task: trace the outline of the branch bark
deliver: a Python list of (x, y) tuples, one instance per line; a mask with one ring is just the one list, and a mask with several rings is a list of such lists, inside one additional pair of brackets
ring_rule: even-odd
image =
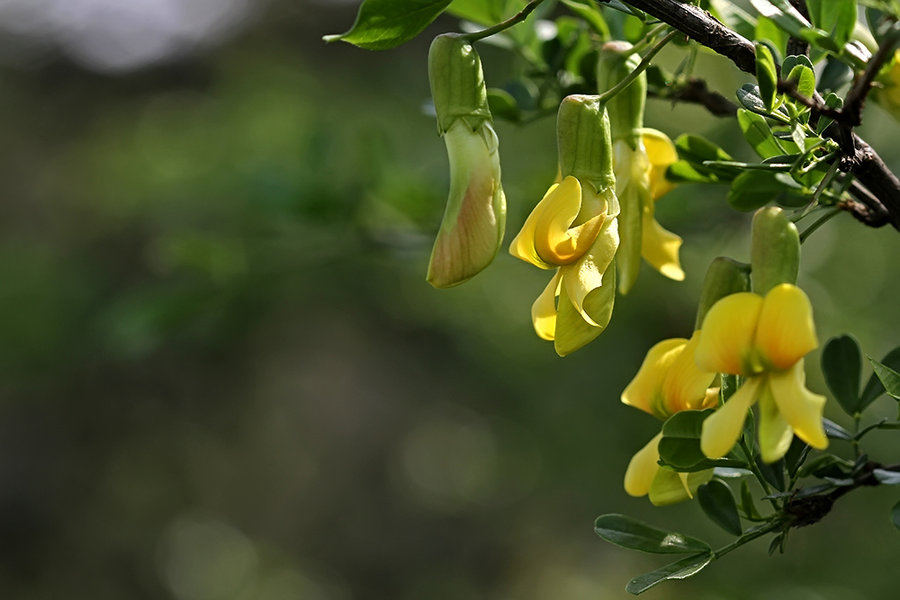
[[(853, 174), (869, 194), (854, 195), (869, 211), (855, 211), (850, 207), (857, 206), (852, 203), (844, 204), (851, 213), (864, 223), (874, 225), (882, 214), (886, 214), (890, 223), (900, 231), (900, 181), (887, 167), (875, 150), (849, 128), (832, 126), (825, 134), (841, 144), (844, 154), (840, 167), (842, 171)], [(730, 29), (718, 21), (707, 12), (693, 5), (676, 0), (621, 0), (626, 3), (668, 24), (703, 45), (728, 58), (741, 70), (755, 75), (755, 48), (753, 43)], [(838, 123), (842, 123), (849, 115), (843, 114)], [(864, 212), (867, 218), (860, 218)]]

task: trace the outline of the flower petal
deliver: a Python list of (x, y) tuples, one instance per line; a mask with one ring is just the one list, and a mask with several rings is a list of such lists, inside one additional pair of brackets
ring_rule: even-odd
[(534, 232), (534, 244), (537, 254), (547, 263), (558, 265), (568, 264), (580, 258), (592, 245), (605, 220), (605, 211), (594, 213), (580, 225), (572, 226), (582, 207), (582, 186), (574, 176), (567, 176), (546, 199), (544, 209), (536, 220)]
[(694, 410), (699, 409), (705, 404), (707, 389), (715, 377), (715, 372), (709, 371), (704, 371), (697, 367), (694, 356), (699, 340), (699, 331), (694, 333), (675, 358), (668, 370), (662, 388), (662, 395), (667, 413), (670, 415), (682, 410)]
[(768, 383), (761, 390), (759, 401), (759, 421), (758, 434), (762, 460), (768, 463), (775, 462), (784, 456), (790, 446), (793, 436), (792, 429), (782, 416), (773, 398)]
[(685, 275), (679, 261), (679, 251), (682, 244), (682, 238), (675, 234), (664, 229), (653, 217), (651, 212), (645, 211), (642, 220), (642, 243), (641, 250), (643, 258), (654, 268), (663, 275), (676, 281), (684, 280)]
[(511, 255), (543, 269), (551, 269), (557, 266), (544, 261), (539, 255), (535, 247), (535, 234), (537, 225), (547, 206), (548, 200), (560, 184), (554, 183), (548, 190), (526, 219), (521, 230), (512, 241), (509, 250)]
[(506, 201), (500, 183), (500, 168), (496, 134), (487, 122), (474, 132), (460, 118), (444, 135), (450, 166), (451, 186), (442, 222), (433, 247), (426, 278), (429, 283), (438, 288), (452, 287), (465, 281), (484, 269), (493, 259), (501, 243), (505, 227)]
[(557, 318), (556, 298), (559, 293), (561, 278), (561, 274), (559, 268), (543, 291), (535, 301), (532, 306), (531, 312), (534, 329), (540, 338), (553, 341)]
[(818, 449), (824, 449), (829, 444), (825, 434), (822, 416), (826, 400), (824, 396), (812, 393), (805, 386), (804, 360), (800, 360), (789, 370), (782, 373), (773, 373), (769, 375), (769, 384), (774, 401), (782, 417), (791, 427), (796, 435), (811, 446)]
[(701, 434), (701, 450), (708, 458), (719, 458), (727, 454), (738, 441), (748, 410), (757, 399), (763, 379), (758, 377), (754, 377), (746, 380), (743, 386), (723, 405), (703, 422)]
[(620, 212), (617, 218), (621, 239), (616, 258), (618, 273), (619, 289), (622, 294), (627, 294), (637, 279), (641, 263), (642, 241), (642, 218), (646, 205), (651, 202), (649, 187), (649, 164), (642, 149), (632, 150), (624, 140), (618, 140), (614, 145), (614, 162), (616, 174), (616, 192), (620, 206)]
[(554, 348), (559, 356), (565, 356), (579, 349), (600, 335), (605, 329), (611, 319), (615, 298), (615, 269), (609, 269), (604, 278), (605, 285), (601, 286), (587, 295), (584, 302), (584, 311), (591, 315), (596, 325), (586, 322), (579, 311), (575, 308), (566, 291), (565, 286), (561, 286), (558, 304), (558, 312), (554, 343)]
[(753, 375), (761, 371), (762, 367), (756, 368), (750, 359), (754, 353), (753, 343), (759, 315), (764, 301), (759, 295), (747, 292), (742, 292), (727, 296), (714, 304), (707, 314), (703, 322), (698, 347), (695, 355), (697, 364), (702, 370), (743, 375)]
[(662, 401), (663, 386), (672, 365), (681, 354), (684, 347), (688, 344), (688, 340), (681, 338), (673, 338), (659, 342), (651, 347), (633, 380), (626, 387), (621, 396), (621, 401), (625, 404), (655, 415), (662, 420), (671, 415), (664, 410), (665, 405)]
[(659, 458), (658, 449), (658, 444), (662, 436), (661, 431), (631, 458), (627, 468), (624, 479), (624, 488), (629, 495), (638, 497), (645, 495), (649, 492), (651, 484), (659, 468), (658, 462)]
[(670, 138), (660, 131), (649, 128), (640, 129), (642, 143), (647, 152), (647, 156), (651, 165), (650, 176), (651, 196), (654, 201), (675, 187), (674, 184), (665, 178), (665, 173), (668, 167), (678, 160), (677, 152)]
[(561, 268), (564, 286), (568, 295), (576, 309), (587, 323), (598, 327), (606, 325), (598, 322), (590, 312), (585, 309), (585, 299), (588, 294), (604, 284), (604, 277), (610, 266), (615, 255), (619, 243), (617, 219), (612, 219), (603, 227), (589, 251), (576, 262)]
[(652, 504), (656, 506), (664, 506), (684, 501), (692, 498), (692, 494), (688, 486), (686, 473), (679, 473), (667, 468), (659, 467), (651, 483), (649, 490), (649, 499)]
[(818, 346), (818, 342), (812, 317), (812, 309), (809, 299), (801, 289), (791, 284), (780, 284), (769, 291), (764, 300), (755, 337), (755, 342), (765, 362), (778, 370), (788, 369), (807, 354)]

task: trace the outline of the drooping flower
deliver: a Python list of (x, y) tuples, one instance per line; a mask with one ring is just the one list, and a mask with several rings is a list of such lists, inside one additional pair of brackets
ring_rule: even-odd
[(730, 295), (717, 302), (709, 311), (704, 320), (696, 354), (697, 365), (700, 369), (743, 376), (745, 382), (724, 405), (704, 421), (701, 437), (701, 450), (709, 458), (718, 458), (729, 452), (740, 436), (747, 412), (754, 403), (759, 403), (759, 442), (762, 459), (767, 462), (776, 461), (784, 455), (795, 435), (814, 448), (822, 449), (828, 446), (822, 419), (825, 398), (805, 388), (804, 356), (818, 346), (809, 299), (801, 289), (789, 283), (782, 283), (772, 288), (764, 297), (754, 293), (744, 292)]
[(480, 58), (470, 43), (456, 35), (447, 34), (436, 37), (429, 52), (429, 75), (439, 131), (444, 138), (449, 158), (451, 186), (442, 222), (433, 247), (426, 278), (433, 286), (441, 288), (458, 285), (484, 269), (493, 259), (501, 244), (505, 228), (506, 200), (502, 188), (497, 136), (492, 127)]
[(535, 330), (542, 339), (553, 340), (557, 353), (563, 356), (577, 350), (601, 333), (610, 320), (615, 294), (615, 269), (610, 268), (619, 242), (616, 216), (619, 210), (615, 190), (608, 122), (605, 107), (590, 96), (569, 96), (561, 102), (558, 123), (560, 182), (552, 186), (530, 214), (510, 247), (510, 254), (543, 269), (556, 269), (554, 276), (532, 306), (532, 318)]
[[(677, 412), (685, 410), (699, 410), (715, 407), (718, 402), (718, 388), (709, 388), (715, 377), (715, 373), (704, 371), (697, 367), (694, 357), (699, 338), (699, 332), (695, 332), (690, 339), (678, 338), (661, 341), (650, 349), (636, 376), (626, 388), (621, 397), (622, 402), (665, 420)], [(662, 436), (661, 432), (633, 456), (626, 470), (624, 485), (626, 492), (634, 496), (649, 495), (651, 502), (656, 505), (668, 504), (692, 498), (697, 487), (711, 478), (713, 470), (705, 470), (691, 473), (679, 473), (660, 466), (658, 446)]]
[[(660, 131), (643, 127), (644, 107), (647, 89), (646, 75), (642, 72), (632, 83), (609, 100), (609, 107), (616, 179), (616, 190), (621, 206), (619, 224), (621, 241), (617, 259), (619, 289), (623, 294), (629, 292), (637, 279), (642, 257), (666, 277), (679, 281), (685, 279), (678, 255), (682, 241), (680, 237), (664, 229), (654, 218), (656, 201), (674, 186), (665, 179), (666, 168), (678, 159), (672, 141)], [(625, 42), (609, 42), (602, 47), (598, 63), (597, 74), (600, 91), (611, 89), (638, 67), (640, 56), (631, 52), (631, 45)]]

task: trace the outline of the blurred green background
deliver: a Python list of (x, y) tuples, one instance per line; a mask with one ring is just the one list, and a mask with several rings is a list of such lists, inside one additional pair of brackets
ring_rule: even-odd
[[(566, 360), (532, 333), (528, 309), (548, 276), (501, 252), (492, 267), (462, 287), (438, 292), (424, 283), (425, 268), (449, 184), (444, 147), (423, 107), (429, 96), (425, 60), (431, 35), (458, 27), (449, 16), (400, 49), (375, 54), (320, 39), (352, 24), (357, 3), (302, 0), (135, 0), (121, 4), (92, 0), (6, 0), (0, 8), (0, 598), (19, 600), (595, 599), (624, 598), (627, 579), (667, 561), (611, 547), (593, 535), (592, 520), (601, 513), (622, 512), (723, 545), (729, 540), (691, 503), (661, 509), (625, 495), (620, 483), (629, 457), (658, 431), (658, 422), (617, 400), (650, 346), (661, 338), (689, 335), (700, 284), (708, 260), (722, 253), (746, 260), (749, 217), (726, 208), (724, 187), (681, 186), (658, 205), (658, 220), (684, 238), (685, 283), (673, 283), (646, 268), (632, 294), (619, 300), (608, 332)], [(898, 491), (880, 487), (851, 494), (817, 527), (792, 532), (786, 555), (768, 558), (764, 542), (740, 549), (693, 580), (655, 587), (645, 598), (848, 600), (894, 597), (900, 538), (887, 517)], [(867, 229), (841, 214), (806, 243), (800, 283), (813, 298), (821, 340), (850, 331), (875, 358), (900, 343), (898, 232)], [(522, 128), (498, 124), (511, 238), (556, 172), (553, 118)], [(713, 138), (740, 157), (746, 155), (735, 122), (714, 119), (696, 108), (651, 101), (647, 123), (674, 136), (689, 130)], [(900, 171), (897, 124), (873, 107), (861, 132)], [(697, 69), (728, 97), (739, 82), (725, 61), (704, 54)], [(505, 55), (488, 47), (482, 52), (490, 85), (503, 85)], [(873, 433), (868, 448), (875, 460), (896, 461), (896, 445), (886, 433)], [(812, 389), (824, 394), (816, 352), (807, 363)], [(897, 406), (884, 397), (872, 415), (894, 416)], [(845, 423), (833, 404), (827, 416)]]

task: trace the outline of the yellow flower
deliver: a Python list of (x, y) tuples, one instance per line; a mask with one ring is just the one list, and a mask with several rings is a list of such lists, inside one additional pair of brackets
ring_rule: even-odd
[(739, 438), (748, 409), (759, 401), (759, 443), (762, 457), (765, 462), (774, 462), (785, 454), (794, 434), (813, 447), (823, 450), (828, 444), (821, 418), (826, 398), (806, 390), (803, 357), (818, 346), (809, 299), (802, 290), (791, 284), (783, 283), (772, 288), (765, 297), (747, 292), (733, 294), (722, 299), (712, 307), (704, 320), (696, 354), (697, 367), (707, 370), (744, 376), (744, 383), (725, 405), (704, 421), (701, 437), (701, 449), (709, 458), (718, 458), (729, 452)]
[(620, 226), (622, 239), (617, 262), (619, 269), (619, 285), (621, 293), (627, 293), (635, 282), (642, 257), (663, 275), (674, 280), (681, 281), (685, 276), (679, 261), (679, 251), (683, 239), (665, 229), (654, 219), (655, 205), (657, 199), (675, 187), (665, 177), (666, 168), (677, 160), (677, 154), (671, 140), (662, 132), (647, 128), (636, 129), (638, 142), (633, 148), (625, 137), (614, 142), (614, 159), (617, 187), (617, 195), (621, 204)]
[(612, 188), (597, 189), (591, 184), (570, 175), (551, 187), (529, 216), (510, 247), (510, 254), (543, 269), (556, 269), (555, 275), (532, 306), (532, 318), (535, 330), (541, 338), (555, 341), (556, 350), (561, 356), (572, 352), (598, 335), (608, 323), (612, 309), (614, 294), (614, 269), (609, 269), (618, 246), (618, 231), (614, 211), (617, 205)]
[[(715, 376), (714, 372), (701, 371), (697, 366), (694, 357), (699, 340), (699, 330), (689, 340), (682, 338), (669, 339), (658, 343), (650, 349), (636, 376), (623, 392), (621, 398), (622, 402), (649, 413), (663, 420), (682, 410), (700, 410), (717, 406), (718, 400), (718, 388), (709, 388)], [(658, 445), (662, 437), (661, 432), (633, 456), (626, 470), (624, 485), (626, 492), (634, 496), (649, 495), (651, 502), (656, 505), (668, 504), (692, 498), (697, 487), (712, 477), (712, 469), (691, 473), (677, 473), (658, 465), (659, 456)]]

